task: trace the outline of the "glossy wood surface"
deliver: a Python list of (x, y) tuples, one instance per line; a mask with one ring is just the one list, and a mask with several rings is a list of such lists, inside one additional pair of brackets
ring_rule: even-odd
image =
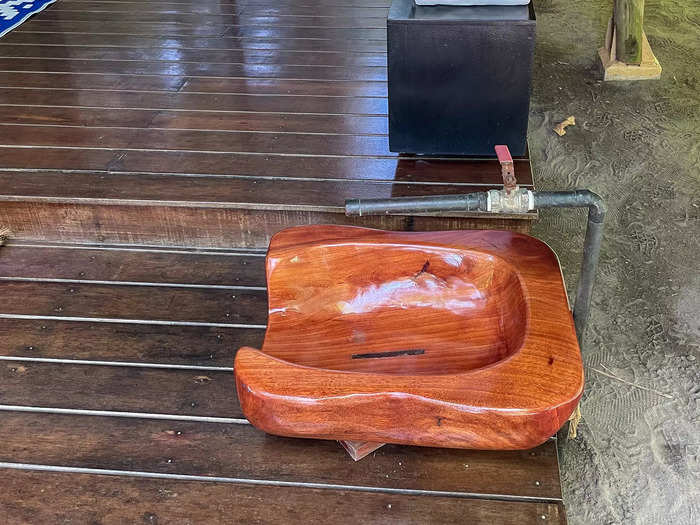
[(239, 397), (246, 417), (262, 430), (282, 435), (481, 449), (525, 449), (543, 442), (565, 423), (582, 393), (583, 377), (581, 358), (558, 262), (552, 250), (535, 238), (504, 231), (405, 233), (332, 226), (310, 226), (286, 230), (273, 238), (267, 258), (269, 320), (262, 351), (243, 347), (236, 356), (235, 370)]
[[(554, 439), (529, 451), (477, 451), (386, 445), (356, 464), (336, 442), (269, 436), (247, 423), (237, 402), (231, 363), (239, 345), (260, 345), (265, 329), (260, 325), (222, 323), (220, 314), (232, 303), (242, 318), (265, 319), (266, 302), (254, 306), (225, 297), (241, 288), (265, 294), (264, 253), (239, 250), (201, 250), (47, 244), (12, 241), (0, 250), (0, 283), (7, 290), (25, 287), (22, 294), (0, 302), (0, 468), (7, 487), (0, 495), (0, 514), (7, 523), (83, 521), (164, 523), (195, 522), (299, 523), (316, 521), (322, 501), (324, 519), (334, 523), (441, 523), (458, 521), (467, 516), (473, 523), (531, 523), (545, 515), (549, 523), (565, 523)], [(146, 309), (142, 293), (152, 296)], [(181, 294), (175, 303), (173, 289)]]
[[(62, 1), (37, 14), (0, 40), (0, 223), (11, 228), (15, 236), (36, 241), (135, 243), (161, 246), (266, 248), (273, 233), (290, 226), (317, 223), (346, 224), (397, 230), (498, 227), (527, 232), (535, 213), (495, 218), (478, 213), (450, 216), (346, 219), (342, 208), (345, 199), (463, 193), (501, 187), (500, 169), (495, 159), (422, 159), (388, 151), (385, 19), (390, 2), (315, 2), (288, 0), (282, 3), (251, 2), (75, 1)], [(515, 169), (521, 186), (533, 187), (529, 160), (521, 159)]]

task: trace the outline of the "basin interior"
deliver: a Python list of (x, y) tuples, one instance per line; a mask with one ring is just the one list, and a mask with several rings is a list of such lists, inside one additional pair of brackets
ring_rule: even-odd
[(297, 250), (268, 256), (269, 321), (263, 349), (266, 354), (303, 366), (353, 372), (389, 374), (452, 374), (488, 366), (511, 356), (522, 346), (528, 319), (527, 303), (520, 280), (515, 269), (499, 257), (477, 251), (417, 245), (363, 243), (353, 242), (304, 246)]

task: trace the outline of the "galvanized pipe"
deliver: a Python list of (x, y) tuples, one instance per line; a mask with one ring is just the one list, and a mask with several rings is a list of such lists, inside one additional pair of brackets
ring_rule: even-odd
[[(587, 207), (589, 211), (586, 234), (584, 242), (582, 264), (574, 304), (573, 315), (579, 346), (583, 346), (583, 337), (590, 313), (590, 306), (600, 252), (604, 220), (606, 211), (605, 205), (600, 196), (588, 190), (544, 192), (517, 189), (516, 192), (524, 192), (527, 198), (519, 199), (510, 199), (516, 194), (502, 190), (495, 190), (456, 195), (356, 200), (347, 200), (345, 207), (346, 215), (356, 216), (369, 215), (416, 214), (431, 212), (460, 211), (478, 211), (496, 213), (526, 212), (532, 210), (548, 208), (570, 208)], [(494, 209), (491, 204), (497, 200), (500, 207)]]
[(590, 314), (590, 307), (600, 253), (606, 207), (602, 198), (595, 193), (588, 190), (575, 190), (571, 191), (543, 192), (533, 192), (534, 209), (553, 208), (565, 208), (588, 207), (587, 227), (585, 236), (580, 274), (574, 303), (573, 314), (579, 344), (582, 348), (584, 334)]
[(346, 215), (354, 215), (358, 216), (369, 215), (416, 214), (431, 212), (462, 211), (486, 211), (487, 197), (484, 191), (458, 195), (447, 195), (424, 197), (401, 197), (381, 199), (356, 199), (346, 200), (345, 207)]

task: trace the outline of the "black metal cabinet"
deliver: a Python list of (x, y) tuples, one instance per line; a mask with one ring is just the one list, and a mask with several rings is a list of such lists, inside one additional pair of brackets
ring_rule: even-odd
[(526, 154), (526, 141), (535, 35), (535, 15), (531, 5), (462, 7), (444, 6), (416, 6), (412, 0), (393, 0), (387, 22), (388, 39), (389, 142), (391, 151), (405, 153), (455, 155), (493, 155), (494, 144), (507, 144), (512, 154), (518, 156)]

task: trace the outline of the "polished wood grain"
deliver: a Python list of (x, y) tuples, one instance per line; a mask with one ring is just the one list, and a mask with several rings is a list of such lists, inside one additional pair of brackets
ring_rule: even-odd
[(545, 244), (531, 237), (499, 231), (467, 232), (395, 233), (344, 227), (312, 226), (285, 230), (272, 239), (267, 260), (269, 319), (263, 349), (241, 348), (237, 354), (235, 368), (238, 392), (244, 413), (253, 424), (271, 433), (292, 436), (488, 449), (526, 449), (543, 442), (565, 423), (582, 393), (584, 371), (557, 257)]
[[(533, 503), (445, 497), (430, 495), (417, 496), (398, 494), (272, 486), (256, 486), (240, 483), (200, 482), (83, 474), (5, 470), (2, 475), (6, 485), (6, 501), (0, 501), (0, 512), (8, 523), (52, 523), (59, 513), (81, 523), (135, 523), (139, 522), (166, 523), (189, 523), (194, 515), (202, 523), (263, 523), (271, 525), (287, 525), (291, 523), (314, 523), (319, 517), (319, 501), (323, 502), (323, 519), (328, 523), (340, 524), (373, 523), (404, 525), (423, 525), (427, 523), (458, 523), (468, 516), (470, 525), (519, 525), (538, 522), (545, 515), (546, 523), (563, 525), (565, 521), (561, 503)], [(274, 501), (274, 512), (261, 513), (261, 509), (269, 508)], [(48, 498), (53, 505), (45, 505)]]

